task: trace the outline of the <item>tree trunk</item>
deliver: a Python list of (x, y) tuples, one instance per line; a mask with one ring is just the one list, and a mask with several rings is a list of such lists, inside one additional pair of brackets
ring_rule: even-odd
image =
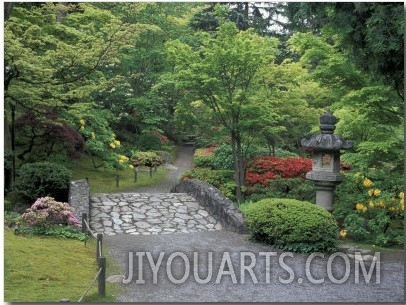
[[(4, 103), (4, 147), (5, 151), (12, 152), (12, 165), (10, 169), (5, 169), (4, 173), (5, 183), (5, 190), (12, 190), (14, 185), (15, 169), (14, 142), (12, 134), (10, 131), (6, 109), (7, 105), (8, 104)], [(4, 2), (4, 21), (7, 21), (9, 18), (13, 9), (14, 3), (12, 2)], [(7, 67), (7, 63), (5, 61), (4, 74), (5, 79), (4, 82), (4, 98), (5, 100), (6, 91), (9, 83), (11, 79), (11, 75), (8, 75)]]
[(12, 2), (5, 2), (4, 5), (4, 20), (7, 21), (9, 17), (10, 16), (13, 9), (14, 3)]
[(241, 137), (238, 131), (232, 131), (231, 136), (232, 151), (234, 168), (235, 172), (234, 179), (236, 186), (236, 199), (238, 204), (244, 202), (244, 193), (242, 189), (245, 183), (245, 165), (242, 153), (241, 142)]
[[(12, 143), (10, 130), (6, 113), (6, 111), (4, 111), (4, 149), (7, 154), (6, 156), (8, 157), (10, 153), (14, 154), (12, 147)], [(14, 183), (14, 171), (13, 160), (15, 159), (12, 155), (12, 163), (11, 168), (5, 168), (4, 172), (5, 186), (5, 190), (9, 191), (13, 189)]]

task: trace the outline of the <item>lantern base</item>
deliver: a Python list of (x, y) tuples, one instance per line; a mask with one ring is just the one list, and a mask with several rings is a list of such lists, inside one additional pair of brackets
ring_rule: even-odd
[(338, 182), (337, 182), (315, 181), (316, 197), (316, 205), (317, 205), (324, 208), (328, 211), (330, 212), (333, 210), (334, 192), (335, 186), (340, 182)]

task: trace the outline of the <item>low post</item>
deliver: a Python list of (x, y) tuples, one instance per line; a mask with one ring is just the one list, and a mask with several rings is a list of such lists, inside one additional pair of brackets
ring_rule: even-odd
[(87, 219), (87, 213), (82, 213), (82, 227), (81, 229), (82, 233), (86, 233), (87, 229), (86, 223)]
[(98, 260), (98, 265), (101, 270), (98, 277), (98, 290), (99, 296), (105, 297), (105, 291), (106, 273), (106, 258), (104, 257), (99, 257)]
[(136, 184), (137, 181), (138, 171), (136, 168), (134, 171), (134, 181)]
[(150, 167), (150, 172), (149, 170), (150, 174), (150, 178), (152, 178), (152, 167)]
[(96, 240), (97, 244), (96, 245), (96, 260), (97, 262), (98, 258), (102, 256), (102, 244), (103, 234), (99, 233), (97, 233)]
[(116, 187), (119, 187), (120, 176), (118, 175), (116, 175)]

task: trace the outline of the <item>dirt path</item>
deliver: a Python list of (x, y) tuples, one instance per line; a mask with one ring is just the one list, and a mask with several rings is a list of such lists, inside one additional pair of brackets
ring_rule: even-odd
[(166, 165), (169, 170), (169, 172), (165, 180), (158, 184), (152, 186), (144, 187), (135, 188), (135, 192), (140, 193), (169, 193), (173, 186), (177, 184), (182, 174), (186, 171), (191, 169), (192, 167), (194, 148), (193, 146), (183, 146), (178, 149), (177, 158), (173, 165)]

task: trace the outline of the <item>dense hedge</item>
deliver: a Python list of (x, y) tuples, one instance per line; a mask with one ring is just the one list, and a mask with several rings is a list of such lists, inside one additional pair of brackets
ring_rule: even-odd
[(281, 249), (289, 251), (305, 253), (316, 252), (332, 252), (336, 250), (336, 242), (338, 238), (338, 226), (333, 216), (324, 209), (308, 202), (291, 199), (265, 199), (258, 202), (250, 204), (243, 210), (246, 226), (251, 232), (254, 239), (274, 245)]
[(21, 166), (18, 172), (19, 179), (18, 182), (18, 189), (25, 193), (30, 199), (34, 200), (40, 197), (51, 196), (60, 201), (68, 201), (69, 186), (71, 178), (71, 172), (65, 167), (59, 164), (47, 162), (40, 162), (36, 163), (29, 163)]

